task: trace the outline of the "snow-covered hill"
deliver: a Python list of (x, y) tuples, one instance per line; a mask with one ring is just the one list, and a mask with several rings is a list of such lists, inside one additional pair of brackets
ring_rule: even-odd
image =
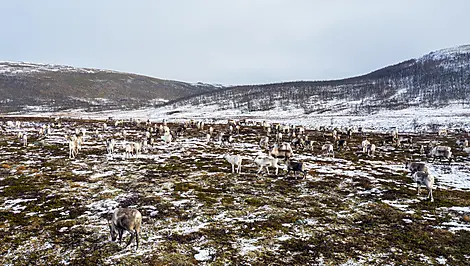
[(78, 68), (67, 66), (17, 62), (0, 62), (0, 93), (2, 97), (0, 104), (0, 112), (8, 112), (35, 109), (36, 110), (61, 110), (75, 108), (81, 108), (89, 111), (115, 109), (133, 109), (145, 106), (151, 106), (179, 98), (211, 91), (220, 87), (207, 84), (193, 84), (177, 81), (165, 80), (129, 73), (87, 68)]
[(105, 70), (100, 70), (88, 68), (77, 68), (69, 66), (49, 64), (43, 64), (24, 62), (0, 62), (0, 74), (12, 76), (18, 75), (39, 73), (54, 72), (62, 72), (91, 73), (93, 74), (99, 72), (120, 73), (115, 71)]
[(445, 107), (451, 105), (456, 105), (466, 108), (470, 108), (470, 45), (466, 45), (432, 52), (422, 57), (383, 68), (365, 75), (341, 80), (323, 81), (304, 81), (256, 85), (238, 86), (210, 92), (197, 96), (178, 100), (168, 103), (174, 108), (204, 107), (213, 110), (234, 110), (234, 112), (248, 113), (280, 109), (290, 111), (300, 110), (304, 114), (312, 114), (339, 113), (360, 115), (380, 112), (386, 110), (399, 110), (412, 107), (427, 108)]
[(0, 63), (0, 84), (8, 84), (0, 87), (3, 97), (0, 105), (5, 113), (5, 108), (22, 106), (23, 113), (39, 113), (60, 111), (59, 115), (84, 116), (110, 116), (126, 118), (130, 117), (146, 119), (181, 119), (192, 118), (217, 120), (221, 121), (231, 118), (247, 118), (261, 120), (281, 121), (304, 124), (309, 126), (339, 124), (343, 125), (356, 124), (377, 128), (399, 127), (403, 129), (412, 129), (418, 126), (455, 125), (468, 128), (470, 113), (470, 45), (464, 45), (432, 52), (416, 59), (412, 59), (374, 71), (364, 75), (340, 80), (322, 81), (302, 81), (256, 85), (244, 85), (228, 87), (203, 83), (187, 83), (157, 79), (125, 73), (92, 69), (79, 69), (63, 66), (22, 63)]

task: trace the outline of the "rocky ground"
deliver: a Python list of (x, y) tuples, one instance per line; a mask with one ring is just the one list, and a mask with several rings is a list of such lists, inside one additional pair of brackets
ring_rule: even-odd
[[(127, 123), (102, 130), (101, 121), (81, 120), (62, 120), (59, 128), (57, 121), (41, 118), (2, 118), (0, 136), (0, 261), (3, 265), (41, 264), (46, 265), (194, 265), (222, 264), (247, 265), (376, 265), (431, 264), (466, 265), (470, 259), (470, 164), (466, 153), (455, 145), (455, 139), (468, 138), (464, 133), (452, 133), (447, 136), (438, 136), (434, 133), (419, 134), (403, 133), (403, 137), (413, 137), (414, 144), (401, 147), (381, 144), (386, 133), (366, 132), (369, 139), (379, 147), (375, 157), (369, 157), (360, 151), (361, 134), (354, 134), (346, 150), (337, 151), (334, 159), (321, 154), (321, 145), (328, 141), (321, 132), (310, 130), (306, 132), (316, 143), (314, 150), (295, 150), (294, 159), (306, 162), (308, 173), (305, 179), (279, 174), (257, 174), (257, 168), (249, 158), (244, 160), (241, 174), (231, 173), (231, 166), (221, 157), (226, 153), (243, 155), (252, 158), (263, 152), (258, 145), (260, 137), (265, 135), (261, 127), (245, 126), (234, 137), (234, 143), (228, 146), (215, 141), (205, 142), (205, 133), (193, 128), (169, 145), (159, 141), (142, 154), (125, 159), (123, 146), (127, 141), (143, 139), (147, 126)], [(433, 203), (427, 200), (425, 188), (419, 196), (409, 174), (404, 168), (405, 158), (421, 161), (428, 160), (419, 153), (419, 146), (431, 141), (451, 146), (455, 156), (455, 162), (430, 162), (430, 170), (436, 177)], [(107, 218), (116, 207), (130, 207), (139, 209), (144, 217), (140, 246), (136, 251), (134, 243), (128, 247), (110, 241)], [(69, 159), (65, 134), (77, 128), (87, 128), (84, 146), (75, 159)], [(103, 139), (112, 137), (118, 141), (116, 153), (108, 156)], [(40, 126), (55, 123), (49, 136), (37, 136)], [(19, 131), (27, 132), (30, 142), (24, 148), (17, 137)], [(6, 123), (9, 119), (22, 121), (20, 128)], [(226, 131), (227, 125), (213, 125), (215, 132)], [(168, 124), (173, 131), (179, 125)], [(124, 129), (128, 136), (121, 135)]]

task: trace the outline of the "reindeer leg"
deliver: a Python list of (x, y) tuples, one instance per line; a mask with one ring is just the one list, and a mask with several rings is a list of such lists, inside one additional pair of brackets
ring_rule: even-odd
[(136, 240), (136, 246), (137, 244), (136, 251), (138, 249), (139, 245), (139, 235), (137, 231), (138, 230), (135, 230)]
[(131, 231), (127, 231), (131, 234), (129, 241), (127, 243), (126, 248), (129, 246), (134, 238), (134, 235), (135, 233)]
[(121, 229), (118, 230), (119, 238), (119, 245), (121, 245), (122, 241), (123, 230)]

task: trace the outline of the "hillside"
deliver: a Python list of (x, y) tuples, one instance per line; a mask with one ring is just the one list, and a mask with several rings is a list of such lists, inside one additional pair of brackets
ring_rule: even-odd
[(42, 109), (57, 110), (75, 108), (82, 108), (89, 111), (108, 109), (131, 109), (163, 102), (179, 98), (210, 91), (217, 88), (214, 86), (200, 83), (196, 84), (191, 84), (177, 81), (165, 80), (134, 74), (95, 69), (75, 68), (66, 66), (26, 63), (0, 62), (0, 93), (3, 97), (0, 101), (0, 111), (4, 112), (21, 110), (30, 106), (42, 106)]
[(340, 114), (358, 115), (375, 113), (386, 110), (399, 110), (413, 107), (430, 108), (457, 105), (461, 108), (470, 108), (470, 44), (432, 52), (417, 59), (412, 59), (374, 71), (365, 75), (338, 80), (322, 81), (298, 81), (279, 83), (225, 87), (211, 85), (202, 83), (192, 84), (176, 81), (164, 80), (134, 74), (92, 69), (76, 68), (64, 66), (21, 63), (0, 62), (0, 93), (4, 96), (0, 101), (0, 112), (25, 111), (59, 111), (69, 109), (81, 109), (87, 112), (109, 110), (133, 110), (144, 107), (165, 107), (155, 110), (167, 110), (172, 113), (183, 112), (199, 109), (214, 117), (216, 111), (235, 111), (242, 114), (252, 114), (270, 111), (276, 113), (280, 110), (287, 112), (294, 110), (303, 114)]
[(470, 44), (453, 48), (445, 49), (430, 53), (418, 59), (412, 59), (380, 69), (365, 75), (340, 80), (324, 81), (302, 81), (257, 85), (236, 86), (217, 91), (207, 92), (200, 95), (170, 102), (166, 105), (175, 108), (187, 106), (203, 106), (208, 107), (212, 110), (220, 110), (235, 109), (247, 113), (256, 111), (302, 109), (305, 114), (343, 111), (348, 114), (368, 114), (382, 110), (401, 109), (412, 107), (441, 107), (452, 103), (470, 107)]

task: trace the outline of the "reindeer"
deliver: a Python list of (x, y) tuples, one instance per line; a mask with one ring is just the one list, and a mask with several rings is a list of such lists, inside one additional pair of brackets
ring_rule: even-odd
[(114, 139), (110, 139), (105, 141), (107, 152), (109, 154), (113, 154), (114, 150), (114, 146), (116, 145), (116, 141)]
[(428, 157), (432, 157), (434, 162), (436, 158), (439, 158), (441, 160), (442, 158), (447, 159), (449, 164), (451, 163), (452, 159), (452, 155), (451, 148), (447, 146), (436, 146), (431, 149), (428, 154)]
[(125, 158), (129, 158), (136, 154), (136, 152), (135, 148), (134, 143), (127, 143), (125, 146)]
[(372, 143), (366, 139), (361, 142), (362, 151), (363, 153), (367, 153), (368, 150), (368, 146)]
[(346, 147), (347, 143), (346, 139), (339, 139), (334, 143), (336, 143), (338, 150), (342, 151), (345, 147)]
[(168, 131), (168, 133), (166, 133), (162, 136), (160, 137), (166, 144), (170, 145), (173, 139), (173, 135)]
[(111, 219), (108, 220), (108, 223), (112, 240), (114, 242), (119, 235), (119, 244), (121, 244), (124, 231), (127, 231), (132, 235), (127, 243), (126, 248), (130, 245), (135, 236), (136, 240), (136, 251), (139, 246), (139, 235), (141, 231), (141, 227), (142, 217), (141, 213), (137, 210), (128, 208), (118, 208), (113, 212)]
[(226, 145), (226, 146), (230, 145), (233, 141), (233, 138), (231, 134), (227, 134), (221, 133), (219, 138), (221, 142), (222, 145)]
[(24, 147), (28, 146), (27, 145), (27, 140), (28, 138), (26, 133), (25, 132), (22, 136), (22, 137), (21, 141)]
[(417, 187), (417, 193), (419, 196), (421, 185), (425, 185), (428, 191), (428, 195), (427, 198), (429, 198), (431, 202), (434, 202), (432, 191), (434, 183), (434, 178), (430, 173), (422, 171), (416, 171), (412, 176), (412, 177), (415, 183), (416, 181)]
[(324, 155), (325, 153), (328, 156), (332, 156), (330, 157), (334, 158), (334, 148), (332, 144), (324, 144), (321, 149)]
[(236, 170), (236, 174), (237, 173), (241, 174), (241, 170), (242, 162), (243, 157), (239, 155), (233, 155), (225, 154), (223, 157), (226, 161), (230, 163), (232, 167), (232, 173), (235, 173), (235, 166), (237, 166)]
[(263, 149), (268, 150), (269, 148), (269, 137), (265, 136), (267, 137), (262, 137), (259, 143), (259, 146)]
[(368, 157), (372, 157), (375, 156), (376, 146), (375, 144), (371, 144), (367, 145), (367, 155)]
[(301, 172), (303, 174), (303, 178), (304, 180), (307, 173), (307, 172), (305, 168), (305, 163), (303, 162), (296, 162), (289, 160), (286, 161), (287, 169), (287, 173), (285, 174), (286, 178), (292, 170), (293, 171), (296, 178), (297, 176), (297, 172)]
[(260, 167), (257, 173), (260, 174), (264, 167), (266, 170), (267, 174), (269, 174), (269, 170), (268, 167), (270, 166), (275, 168), (275, 174), (278, 175), (279, 166), (278, 165), (278, 158), (275, 158), (271, 156), (263, 155), (258, 155), (254, 160), (255, 163)]
[(279, 149), (277, 144), (274, 144), (273, 148), (269, 151), (268, 150), (268, 155), (273, 157), (276, 158), (283, 158), (283, 160), (285, 160), (293, 156), (293, 151), (289, 143), (287, 143), (283, 145)]
[(78, 152), (81, 148), (82, 137), (74, 135), (70, 137), (68, 135), (67, 138), (69, 146), (69, 157), (70, 159), (75, 158), (75, 157), (78, 153)]
[(428, 167), (427, 163), (423, 162), (409, 162), (407, 159), (405, 163), (405, 168), (409, 170), (411, 173), (411, 175), (419, 171), (428, 173)]

